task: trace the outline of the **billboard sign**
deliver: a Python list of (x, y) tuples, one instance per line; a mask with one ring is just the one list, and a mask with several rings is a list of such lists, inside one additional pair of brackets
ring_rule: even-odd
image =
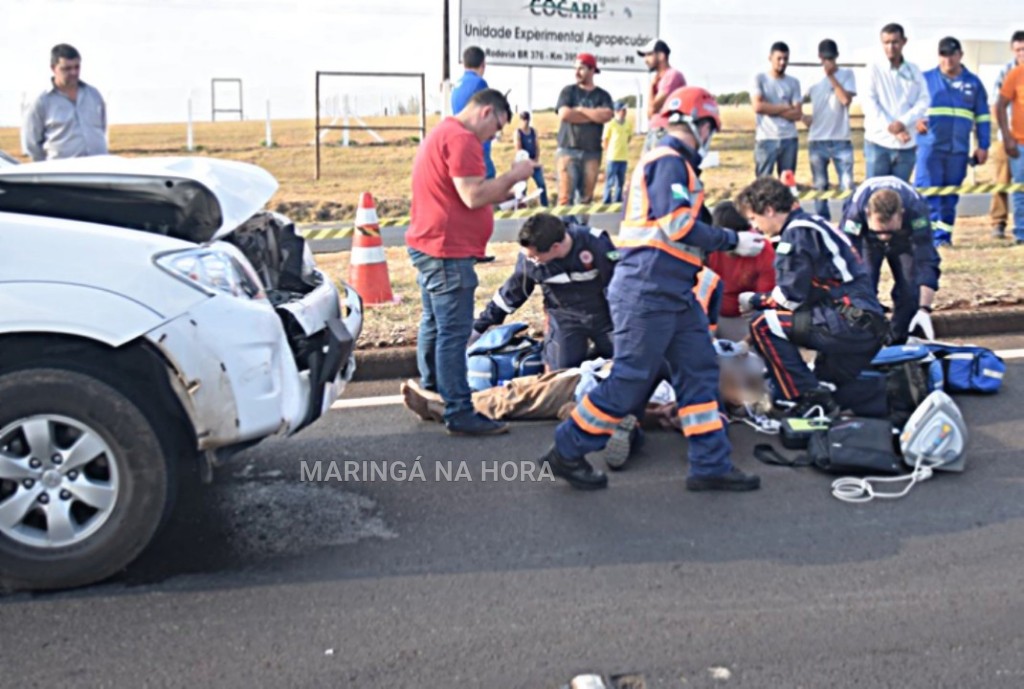
[(660, 0), (462, 0), (460, 4), (459, 57), (467, 46), (478, 46), (484, 50), (488, 64), (564, 68), (573, 64), (578, 52), (594, 53), (601, 70), (647, 71), (636, 51), (659, 33)]

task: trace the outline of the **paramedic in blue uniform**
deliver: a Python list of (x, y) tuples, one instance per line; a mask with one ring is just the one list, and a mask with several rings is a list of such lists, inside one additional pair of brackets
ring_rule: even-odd
[(919, 330), (928, 341), (934, 339), (934, 331), (930, 315), (935, 294), (939, 288), (940, 256), (934, 245), (928, 203), (913, 187), (897, 177), (885, 176), (865, 180), (844, 204), (841, 228), (848, 236), (867, 266), (876, 295), (883, 261), (888, 263), (893, 279), (892, 297), (893, 311), (891, 321), (893, 342), (904, 343), (908, 335)]
[[(888, 325), (873, 288), (867, 268), (846, 235), (821, 218), (795, 207), (788, 187), (774, 177), (761, 177), (742, 191), (736, 201), (753, 225), (770, 237), (780, 236), (775, 252), (776, 287), (769, 293), (743, 292), (739, 298), (741, 312), (760, 311), (750, 325), (753, 343), (765, 360), (778, 395), (793, 403), (788, 416), (806, 416), (816, 406), (829, 416), (839, 413), (830, 388), (819, 381), (838, 386), (857, 377), (869, 364), (888, 336)], [(813, 373), (800, 356), (800, 347), (817, 351)]]
[[(918, 139), (915, 180), (916, 187), (959, 186), (965, 178), (969, 160), (979, 165), (986, 163), (990, 141), (991, 119), (986, 90), (978, 77), (961, 65), (962, 49), (959, 41), (953, 37), (945, 37), (938, 43), (939, 66), (923, 73), (928, 88), (930, 100), (926, 118), (917, 123)], [(950, 245), (956, 216), (957, 194), (929, 197), (935, 246)], [(971, 135), (976, 129), (977, 145), (972, 157), (970, 151)]]
[(697, 170), (715, 131), (722, 126), (716, 101), (705, 89), (685, 86), (669, 94), (661, 111), (668, 119), (666, 136), (638, 162), (625, 205), (625, 215), (616, 241), (621, 255), (609, 288), (609, 303), (614, 327), (614, 361), (610, 376), (582, 399), (570, 417), (556, 428), (555, 443), (539, 461), (578, 489), (595, 489), (607, 486), (607, 476), (590, 465), (584, 455), (601, 450), (624, 418), (645, 402), (664, 359), (668, 361), (679, 408), (678, 414), (689, 447), (689, 473), (685, 483), (688, 490), (755, 490), (761, 485), (758, 477), (735, 469), (730, 459), (731, 448), (719, 410), (718, 394), (719, 372), (708, 321), (694, 290), (706, 251), (733, 250), (742, 255), (757, 255), (764, 247), (764, 238), (756, 233), (741, 233), (711, 226)]
[(598, 356), (611, 359), (612, 355), (612, 324), (606, 293), (618, 257), (616, 249), (605, 231), (582, 226), (546, 213), (528, 217), (519, 233), (519, 243), (523, 247), (512, 274), (496, 292), (474, 323), (471, 344), (490, 327), (501, 323), (525, 303), (539, 283), (541, 288), (546, 316), (544, 363), (549, 371), (577, 367), (587, 358), (589, 344), (592, 342)]

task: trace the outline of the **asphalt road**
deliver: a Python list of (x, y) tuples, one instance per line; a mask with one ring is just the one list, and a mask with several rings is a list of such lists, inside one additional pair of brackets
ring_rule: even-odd
[[(692, 494), (684, 491), (684, 440), (672, 433), (651, 433), (645, 451), (603, 491), (586, 495), (549, 481), (502, 480), (547, 448), (554, 422), (518, 423), (508, 436), (485, 439), (449, 438), (394, 404), (337, 410), (294, 438), (264, 443), (246, 453), (209, 488), (185, 503), (169, 529), (138, 563), (112, 582), (66, 593), (0, 596), (0, 686), (435, 687), (557, 687), (584, 671), (642, 676), (632, 687), (1024, 687), (1024, 443), (1020, 411), (1024, 404), (1024, 359), (1014, 359), (998, 396), (958, 398), (971, 429), (967, 471), (919, 484), (906, 499), (853, 506), (830, 497), (829, 477), (812, 471), (757, 465), (749, 451), (760, 438), (742, 426), (730, 430), (738, 465), (762, 474), (763, 489), (751, 494)], [(397, 382), (355, 384), (347, 395), (395, 395)], [(353, 475), (350, 471), (388, 465), (388, 481)], [(1024, 348), (1024, 337), (987, 340), (994, 348)], [(302, 481), (303, 461), (309, 470), (321, 461), (322, 482)], [(436, 470), (450, 462), (453, 481), (439, 480)], [(424, 480), (412, 474), (418, 457)]]

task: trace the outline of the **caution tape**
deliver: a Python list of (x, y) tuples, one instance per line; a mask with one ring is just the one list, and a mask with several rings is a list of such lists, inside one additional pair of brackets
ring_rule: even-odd
[[(513, 210), (501, 210), (494, 213), (494, 219), (515, 219), (524, 218), (543, 213), (548, 213), (561, 217), (621, 212), (623, 204), (619, 203), (544, 207), (535, 207)], [(931, 187), (917, 188), (918, 192), (924, 197), (942, 196), (958, 194), (968, 194), (1024, 192), (1024, 184), (975, 184), (956, 187)], [(355, 229), (352, 225), (347, 227), (300, 229), (300, 233), (308, 240), (344, 239), (351, 236)], [(812, 200), (845, 199), (854, 193), (850, 190), (807, 190), (799, 192), (797, 198), (807, 201)], [(391, 218), (382, 218), (377, 221), (380, 228), (406, 226), (410, 223), (409, 215)], [(706, 196), (705, 203), (710, 206), (731, 198), (730, 193)], [(364, 229), (359, 231), (375, 236), (379, 236), (379, 231)]]

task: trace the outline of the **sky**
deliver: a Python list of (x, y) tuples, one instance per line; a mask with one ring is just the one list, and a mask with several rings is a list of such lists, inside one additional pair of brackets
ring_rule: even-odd
[[(314, 116), (315, 71), (425, 72), (428, 106), (439, 107), (441, 83), (443, 3), (437, 0), (0, 0), (0, 26), (7, 27), (0, 45), (0, 126), (18, 126), (23, 106), (49, 85), (49, 50), (56, 42), (72, 43), (82, 54), (82, 79), (99, 88), (106, 99), (111, 123), (186, 121), (190, 99), (195, 120), (210, 120), (211, 78), (242, 78), (245, 119), (263, 119), (269, 106), (273, 118), (304, 118)], [(882, 58), (877, 30), (890, 20), (903, 24), (908, 34), (907, 57), (926, 69), (936, 65), (936, 44), (949, 33), (963, 40), (1008, 41), (1014, 29), (1024, 29), (1020, 0), (989, 0), (971, 5), (960, 0), (931, 0), (927, 3), (894, 3), (890, 0), (860, 0), (854, 3), (823, 3), (819, 0), (765, 1), (761, 0), (661, 0), (660, 33), (672, 49), (672, 65), (682, 70), (691, 84), (704, 86), (715, 93), (749, 90), (754, 74), (766, 68), (769, 45), (778, 39), (789, 43), (792, 61), (816, 61), (817, 42), (827, 37), (838, 41), (841, 61), (868, 62)], [(517, 109), (527, 108), (530, 93), (533, 108), (553, 107), (559, 89), (573, 80), (571, 69), (533, 69), (531, 91), (526, 69), (491, 65), (485, 75), (491, 86), (510, 91), (509, 99)], [(345, 94), (362, 108), (387, 105), (419, 94), (418, 80), (334, 80), (323, 93)], [(602, 72), (596, 82), (617, 98), (636, 93), (646, 86), (646, 74)], [(458, 0), (452, 0), (452, 77), (462, 74), (457, 55)], [(822, 76), (819, 68), (791, 68), (806, 88)], [(235, 105), (236, 93), (223, 88), (217, 92), (223, 108)], [(336, 99), (324, 107), (338, 108)]]

